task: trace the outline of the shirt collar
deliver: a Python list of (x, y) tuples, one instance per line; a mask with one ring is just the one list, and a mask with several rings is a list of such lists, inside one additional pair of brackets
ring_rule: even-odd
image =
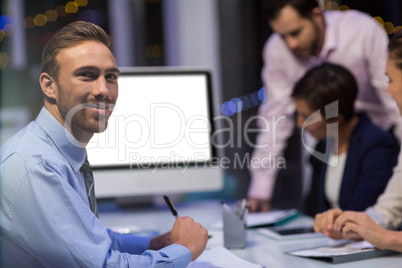
[(39, 125), (47, 134), (61, 153), (67, 160), (74, 171), (74, 172), (78, 172), (84, 162), (87, 155), (86, 150), (82, 148), (78, 141), (68, 132), (47, 109), (43, 107), (40, 112), (36, 119), (36, 121)]

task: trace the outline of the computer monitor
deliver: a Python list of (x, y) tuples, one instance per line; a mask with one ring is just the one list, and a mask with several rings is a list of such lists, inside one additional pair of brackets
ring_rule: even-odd
[(215, 128), (214, 124), (213, 93), (210, 73), (205, 70), (197, 70), (162, 68), (121, 68), (122, 71), (118, 80), (119, 86), (119, 96), (105, 132), (95, 134), (87, 146), (88, 159), (93, 169), (95, 181), (95, 190), (98, 198), (114, 198), (150, 195), (165, 193), (182, 193), (208, 191), (215, 191), (223, 188), (223, 172), (219, 165), (219, 159), (217, 151), (213, 144)]

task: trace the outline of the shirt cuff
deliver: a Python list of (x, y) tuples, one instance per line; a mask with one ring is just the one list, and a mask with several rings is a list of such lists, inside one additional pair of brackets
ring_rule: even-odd
[(177, 244), (173, 244), (159, 250), (158, 252), (163, 256), (165, 257), (169, 257), (170, 259), (174, 260), (175, 266), (176, 267), (187, 267), (191, 261), (192, 255), (191, 256), (191, 251), (187, 248), (181, 245)]

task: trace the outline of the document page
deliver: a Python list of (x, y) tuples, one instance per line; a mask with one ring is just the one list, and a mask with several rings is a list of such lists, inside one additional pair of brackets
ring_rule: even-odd
[(247, 227), (256, 227), (266, 225), (275, 224), (279, 222), (289, 218), (297, 215), (298, 211), (295, 209), (291, 209), (287, 210), (272, 211), (266, 212), (260, 212), (252, 213), (248, 214), (247, 219)]
[(191, 262), (188, 268), (246, 268), (244, 267), (251, 268), (263, 268), (263, 266), (247, 261), (237, 256), (223, 246), (219, 246), (211, 248), (205, 250), (195, 261)]

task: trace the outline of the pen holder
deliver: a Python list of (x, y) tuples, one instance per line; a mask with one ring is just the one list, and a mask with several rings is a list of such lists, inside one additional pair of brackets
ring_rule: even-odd
[(236, 213), (230, 210), (223, 209), (223, 221), (224, 243), (225, 248), (245, 248), (246, 244), (246, 224), (240, 216)]

